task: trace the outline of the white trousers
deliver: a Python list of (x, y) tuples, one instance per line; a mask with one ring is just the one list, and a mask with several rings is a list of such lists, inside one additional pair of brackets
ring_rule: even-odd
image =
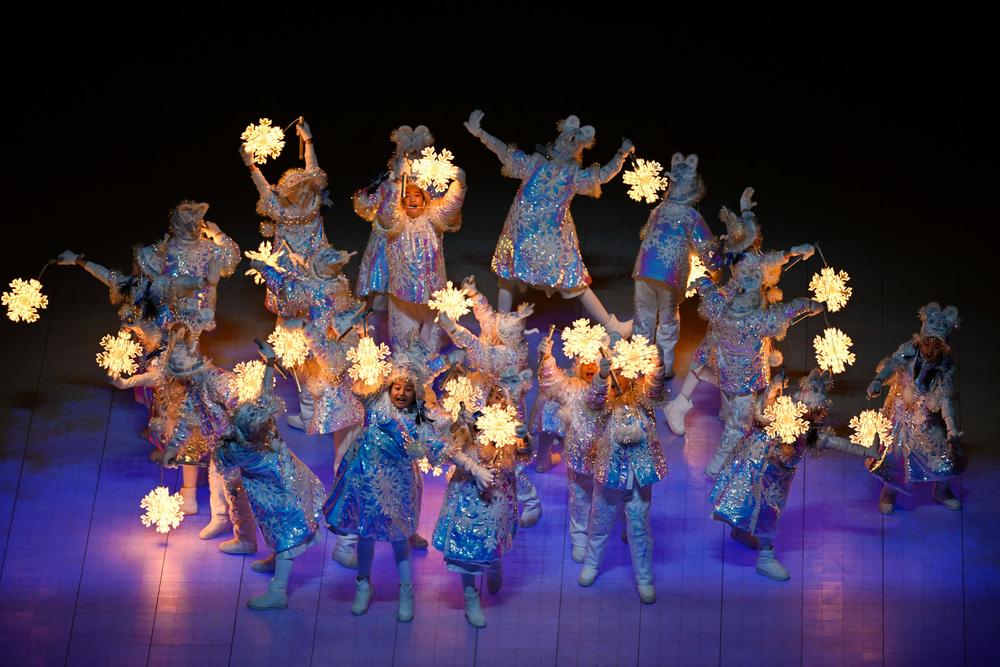
[(586, 548), (588, 541), (588, 533), (589, 517), (593, 500), (594, 486), (593, 476), (579, 473), (567, 467), (568, 487), (569, 531), (572, 547)]
[(589, 520), (589, 532), (585, 562), (587, 566), (598, 569), (603, 558), (615, 521), (620, 506), (624, 505), (627, 532), (635, 580), (638, 585), (652, 584), (652, 538), (650, 524), (651, 486), (635, 487), (629, 490), (608, 488), (595, 481), (593, 497)]
[(651, 341), (655, 338), (656, 344), (662, 349), (664, 369), (668, 376), (673, 372), (674, 350), (679, 338), (680, 319), (678, 306), (683, 299), (683, 294), (638, 278), (634, 283), (634, 310), (633, 335), (641, 334)]

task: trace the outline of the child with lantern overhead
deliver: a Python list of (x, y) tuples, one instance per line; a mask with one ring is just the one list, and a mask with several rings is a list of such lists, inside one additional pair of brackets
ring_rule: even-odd
[(619, 340), (614, 346), (614, 357), (603, 354), (587, 397), (588, 407), (597, 413), (597, 436), (593, 453), (594, 489), (589, 521), (587, 547), (578, 583), (589, 588), (596, 579), (619, 508), (624, 507), (628, 542), (638, 594), (642, 603), (651, 605), (656, 599), (652, 576), (652, 537), (650, 515), (652, 485), (664, 478), (667, 472), (664, 456), (656, 434), (655, 410), (665, 399), (663, 366), (656, 348), (639, 335), (633, 341)]
[(882, 411), (891, 422), (890, 437), (881, 442), (879, 454), (868, 461), (868, 470), (883, 482), (879, 505), (881, 513), (888, 514), (894, 510), (897, 489), (909, 494), (916, 484), (934, 482), (933, 495), (935, 501), (952, 510), (961, 509), (961, 503), (950, 488), (950, 480), (960, 475), (965, 469), (965, 459), (960, 446), (961, 433), (958, 429), (953, 398), (954, 392), (954, 365), (947, 339), (959, 325), (958, 309), (952, 305), (942, 309), (938, 303), (932, 302), (920, 308), (921, 330), (898, 348), (894, 354), (878, 363), (876, 376), (867, 389), (868, 398), (880, 396), (885, 385), (889, 386)]
[(412, 363), (412, 359), (396, 360), (395, 366), (384, 358), (390, 353), (383, 346), (371, 355), (359, 349), (370, 337), (361, 340), (351, 356), (359, 360), (351, 370), (356, 380), (355, 391), (365, 404), (365, 419), (363, 428), (340, 463), (330, 495), (323, 508), (329, 528), (337, 535), (358, 535), (356, 594), (351, 611), (355, 616), (367, 613), (374, 592), (370, 579), (376, 541), (385, 541), (392, 545), (400, 582), (397, 620), (408, 623), (415, 616), (409, 539), (417, 532), (422, 487), (416, 462), (430, 455), (434, 458), (443, 445), (428, 417), (418, 391), (427, 386), (427, 369)]
[(522, 380), (511, 383), (502, 381), (488, 386), (484, 404), (463, 406), (451, 427), (450, 447), (444, 452), (454, 463), (433, 536), (434, 547), (442, 552), (448, 569), (461, 575), (467, 621), (475, 627), (485, 627), (486, 621), (474, 580), (476, 574), (485, 573), (488, 591), (498, 593), (502, 585), (501, 558), (512, 546), (518, 523), (516, 459), (531, 455), (526, 427), (518, 421), (516, 399)]
[(498, 310), (506, 312), (511, 309), (514, 289), (531, 287), (551, 294), (556, 291), (565, 298), (578, 298), (591, 317), (610, 330), (625, 332), (628, 327), (608, 312), (590, 287), (591, 278), (581, 256), (576, 228), (569, 210), (573, 197), (578, 194), (599, 198), (602, 185), (612, 180), (619, 172), (635, 146), (626, 138), (610, 163), (582, 168), (582, 152), (595, 144), (595, 132), (592, 126), (581, 126), (578, 116), (571, 115), (557, 123), (558, 136), (553, 142), (530, 153), (506, 144), (481, 128), (483, 112), (475, 109), (465, 124), (466, 128), (500, 159), (504, 175), (520, 180), (521, 184), (509, 212), (495, 250), (491, 265), (499, 280)]
[(609, 340), (601, 325), (590, 326), (586, 320), (579, 320), (563, 330), (563, 353), (574, 359), (572, 374), (559, 368), (552, 354), (553, 339), (546, 337), (539, 343), (538, 350), (540, 360), (538, 378), (540, 399), (544, 398), (558, 406), (560, 418), (565, 427), (564, 456), (568, 481), (568, 524), (573, 560), (580, 563), (584, 561), (588, 540), (588, 525), (594, 490), (594, 446), (598, 433), (598, 414), (587, 406), (587, 397), (597, 373), (601, 347), (607, 345)]
[(729, 523), (732, 527), (731, 537), (754, 549), (759, 549), (755, 571), (773, 580), (784, 581), (790, 578), (788, 571), (775, 557), (774, 540), (777, 534), (779, 519), (787, 500), (795, 473), (807, 448), (816, 451), (821, 447), (843, 448), (830, 440), (840, 440), (828, 429), (820, 428), (831, 405), (827, 395), (832, 380), (829, 375), (815, 368), (809, 374), (800, 380), (798, 390), (790, 397), (780, 395), (786, 384), (784, 372), (780, 371), (773, 376), (767, 389), (756, 393), (753, 402), (752, 427), (739, 441), (726, 461), (710, 495), (715, 519)]
[(279, 609), (288, 607), (287, 587), (294, 559), (314, 543), (320, 523), (322, 504), (326, 496), (323, 485), (307, 466), (298, 459), (279, 435), (274, 416), (283, 409), (282, 401), (273, 394), (275, 353), (268, 344), (260, 344), (266, 363), (259, 398), (241, 403), (234, 412), (229, 430), (222, 437), (213, 454), (213, 463), (223, 475), (239, 477), (262, 536), (272, 553), (269, 557), (251, 564), (254, 571), (274, 573), (266, 593), (248, 600), (247, 607), (256, 610)]
[[(532, 304), (521, 304), (514, 313), (493, 310), (485, 296), (477, 290), (474, 278), (470, 276), (463, 281), (462, 288), (472, 301), (472, 309), (480, 327), (480, 335), (476, 335), (463, 326), (455, 323), (446, 312), (441, 311), (438, 316), (441, 327), (448, 335), (454, 344), (465, 351), (465, 364), (471, 369), (480, 371), (498, 381), (505, 376), (511, 379), (511, 387), (518, 387), (512, 397), (519, 412), (519, 418), (524, 420), (524, 386), (517, 378), (528, 379), (533, 374), (528, 367), (528, 344), (524, 337), (526, 320), (533, 312)], [(519, 462), (517, 471), (518, 481), (518, 498), (523, 507), (519, 522), (522, 527), (533, 527), (541, 519), (542, 505), (536, 488), (524, 472), (524, 464)]]

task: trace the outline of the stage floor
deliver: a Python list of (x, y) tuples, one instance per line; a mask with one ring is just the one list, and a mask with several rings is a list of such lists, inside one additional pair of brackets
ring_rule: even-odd
[[(876, 509), (879, 484), (867, 475), (860, 460), (833, 453), (803, 461), (775, 544), (792, 580), (779, 584), (754, 573), (755, 554), (729, 538), (727, 528), (709, 518), (709, 481), (701, 472), (721, 431), (716, 390), (704, 384), (698, 390), (686, 442), (659, 429), (671, 474), (653, 489), (656, 605), (642, 606), (635, 591), (626, 545), (615, 537), (596, 585), (581, 589), (567, 539), (565, 467), (532, 476), (543, 498), (544, 514), (538, 526), (519, 531), (513, 551), (504, 559), (505, 583), (499, 595), (482, 594), (488, 627), (475, 631), (464, 619), (461, 586), (434, 549), (415, 555), (416, 620), (406, 625), (395, 622), (397, 579), (388, 547), (379, 545), (373, 575), (376, 596), (367, 616), (350, 615), (354, 575), (331, 560), (332, 534), (295, 561), (288, 610), (262, 613), (246, 609), (246, 599), (266, 589), (268, 577), (250, 570), (251, 557), (225, 555), (196, 535), (207, 520), (207, 488), (199, 489), (202, 511), (165, 537), (139, 525), (139, 499), (159, 482), (158, 468), (146, 460), (148, 445), (138, 437), (146, 413), (129, 392), (111, 390), (93, 360), (99, 338), (116, 327), (113, 314), (81, 272), (51, 280), (51, 307), (32, 327), (4, 325), (3, 445), (0, 471), (0, 664), (494, 665), (979, 664), (991, 663), (1000, 605), (999, 456), (985, 446), (997, 440), (989, 401), (997, 357), (985, 331), (964, 333), (960, 377), (962, 418), (972, 463), (956, 489), (966, 506), (958, 513), (932, 503), (928, 491), (902, 500), (896, 513), (884, 518)], [(863, 405), (861, 393), (876, 361), (916, 328), (915, 305), (905, 303), (892, 313), (885, 300), (854, 313), (859, 363), (843, 384), (834, 411), (842, 424)], [(252, 357), (252, 336), (266, 334), (270, 324), (251, 285), (221, 295), (222, 326), (205, 344), (221, 365)], [(281, 424), (290, 446), (329, 486), (332, 476), (332, 440), (295, 433)], [(805, 370), (806, 349), (819, 324), (804, 324), (787, 342), (786, 359), (795, 370)], [(430, 536), (445, 482), (428, 477), (420, 532)], [(569, 322), (575, 307), (555, 298), (537, 319)], [(679, 357), (685, 359), (698, 336), (686, 331)], [(685, 328), (697, 316), (685, 305)], [(166, 480), (178, 487), (176, 470)]]

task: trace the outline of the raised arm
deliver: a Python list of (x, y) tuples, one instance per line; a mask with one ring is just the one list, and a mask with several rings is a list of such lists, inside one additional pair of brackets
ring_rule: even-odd
[(75, 265), (79, 266), (110, 289), (117, 287), (116, 278), (117, 273), (101, 265), (86, 260), (81, 256), (67, 249), (57, 257), (57, 263), (62, 266), (71, 266)]
[(152, 387), (159, 381), (162, 376), (162, 372), (158, 365), (152, 365), (149, 371), (126, 378), (116, 378), (112, 380), (112, 385), (119, 389), (125, 390), (137, 387)]
[(781, 337), (798, 317), (805, 315), (814, 316), (823, 312), (824, 304), (801, 297), (786, 303), (779, 303), (769, 307), (765, 312), (764, 322), (761, 331), (762, 335), (769, 336)]
[(539, 342), (538, 349), (540, 363), (538, 375), (539, 392), (544, 394), (548, 398), (561, 404), (565, 403), (569, 393), (561, 389), (567, 386), (569, 379), (567, 375), (557, 364), (552, 354), (552, 340), (546, 337)]
[(274, 196), (270, 185), (259, 168), (254, 164), (252, 155), (246, 152), (241, 143), (239, 151), (241, 158), (250, 171), (251, 178), (258, 191), (260, 198), (265, 200)]
[(314, 143), (310, 128), (307, 122), (303, 118), (296, 125), (296, 132), (299, 138), (303, 141), (305, 148), (304, 155), (306, 170), (314, 170), (319, 169)]
[(634, 152), (634, 145), (629, 139), (623, 139), (622, 144), (612, 159), (606, 164), (599, 169), (598, 178), (600, 184), (604, 184), (616, 177), (621, 170), (628, 155)]
[(587, 406), (593, 411), (603, 410), (606, 405), (611, 383), (610, 379), (611, 363), (609, 358), (602, 356), (599, 362), (599, 371), (594, 377), (587, 395), (586, 400)]
[(437, 231), (441, 233), (448, 232), (457, 232), (461, 226), (462, 220), (462, 208), (467, 189), (465, 171), (459, 168), (456, 178), (450, 185), (447, 192), (439, 199), (431, 203), (432, 211), (432, 223)]

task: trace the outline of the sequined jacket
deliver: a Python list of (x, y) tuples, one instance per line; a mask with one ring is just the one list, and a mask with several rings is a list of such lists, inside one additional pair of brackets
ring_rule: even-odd
[(353, 195), (354, 210), (357, 215), (371, 224), (372, 230), (360, 262), (357, 289), (358, 296), (364, 298), (370, 293), (384, 293), (388, 292), (389, 276), (386, 239), (383, 228), (375, 222), (379, 217), (388, 217), (390, 208), (395, 204), (395, 198), (388, 193), (393, 186), (392, 179), (387, 178), (381, 182), (377, 188), (370, 192), (364, 188)]
[(709, 352), (714, 366), (718, 371), (721, 390), (731, 395), (745, 395), (767, 387), (770, 377), (770, 367), (768, 361), (769, 339), (783, 336), (795, 318), (809, 311), (811, 304), (809, 299), (799, 298), (787, 303), (782, 302), (744, 314), (732, 313), (727, 297), (707, 278), (698, 278), (695, 284), (700, 297), (699, 312), (712, 328), (713, 349)]
[(567, 467), (577, 473), (587, 475), (593, 475), (592, 463), (595, 457), (594, 447), (596, 445), (599, 415), (589, 408), (587, 400), (592, 387), (576, 376), (569, 376), (559, 368), (552, 356), (546, 356), (541, 363), (538, 376), (539, 392), (537, 400), (547, 400), (558, 405), (560, 419), (565, 428), (564, 445), (564, 457)]
[(678, 204), (667, 199), (654, 208), (640, 234), (642, 241), (632, 275), (633, 279), (642, 279), (682, 294), (686, 288), (690, 271), (690, 256), (696, 253), (707, 268), (718, 268), (720, 263), (718, 255), (714, 248), (712, 233), (702, 217), (697, 210), (689, 206)]
[(455, 179), (442, 197), (428, 200), (422, 215), (411, 219), (400, 204), (400, 183), (394, 180), (387, 190), (388, 204), (383, 206), (375, 219), (377, 224), (384, 232), (386, 237), (389, 278), (389, 294), (403, 301), (411, 303), (427, 303), (433, 292), (445, 287), (446, 275), (443, 248), (443, 233), (448, 232), (457, 232), (461, 225), (461, 212), (466, 190), (463, 183)]
[(597, 413), (597, 438), (594, 449), (593, 469), (595, 481), (608, 488), (623, 489), (632, 488), (632, 477), (637, 486), (646, 486), (660, 481), (667, 473), (665, 460), (656, 432), (655, 409), (665, 401), (665, 392), (662, 365), (655, 372), (638, 379), (621, 397), (611, 390), (611, 379), (596, 375), (586, 398), (588, 407)]
[(304, 331), (309, 342), (310, 354), (299, 370), (299, 377), (304, 389), (313, 400), (314, 404), (312, 419), (305, 425), (309, 435), (333, 433), (362, 420), (364, 416), (364, 407), (352, 390), (351, 381), (347, 373), (350, 364), (346, 359), (347, 350), (358, 343), (357, 333), (351, 331), (339, 340), (320, 326), (312, 325), (306, 327)]
[(295, 550), (309, 543), (318, 530), (322, 504), (326, 496), (323, 485), (309, 467), (299, 460), (280, 437), (273, 420), (264, 442), (248, 442), (230, 433), (214, 451), (215, 461), (221, 472), (238, 472), (258, 526), (269, 548), (276, 553)]

